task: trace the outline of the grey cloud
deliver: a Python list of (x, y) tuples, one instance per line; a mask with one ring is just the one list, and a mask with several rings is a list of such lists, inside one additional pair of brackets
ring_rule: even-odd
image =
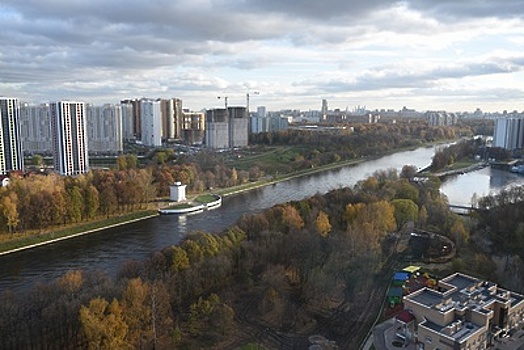
[(440, 18), (447, 18), (451, 19), (483, 17), (508, 17), (521, 18), (524, 14), (524, 3), (520, 0), (489, 0), (485, 1), (471, 0), (441, 0), (437, 1), (431, 0), (413, 0), (408, 2), (411, 8), (429, 13)]
[(426, 88), (435, 86), (438, 81), (442, 79), (458, 79), (466, 77), (479, 76), (504, 73), (509, 73), (524, 70), (524, 57), (520, 57), (501, 59), (494, 59), (490, 61), (482, 62), (475, 62), (458, 66), (448, 66), (436, 67), (430, 70), (417, 72), (405, 71), (398, 68), (386, 67), (370, 70), (352, 79), (343, 78), (339, 79), (335, 79), (322, 83), (318, 84), (312, 81), (296, 83), (296, 85), (309, 85), (316, 89), (330, 93), (349, 91), (365, 91), (396, 88), (398, 89)]

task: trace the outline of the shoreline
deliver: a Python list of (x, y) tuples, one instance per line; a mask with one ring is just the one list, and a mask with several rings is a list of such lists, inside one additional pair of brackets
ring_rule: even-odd
[[(438, 142), (411, 147), (406, 147), (388, 151), (380, 155), (374, 155), (357, 159), (343, 161), (336, 163), (328, 164), (315, 168), (301, 170), (290, 174), (263, 180), (259, 180), (250, 184), (239, 185), (234, 187), (226, 188), (212, 192), (218, 194), (224, 197), (235, 195), (282, 182), (320, 172), (356, 165), (369, 160), (374, 160), (395, 153), (430, 146), (437, 144), (445, 143), (447, 142)], [(157, 213), (100, 227), (56, 238), (53, 238), (36, 243), (30, 244), (0, 252), (0, 257), (10, 254), (58, 242), (63, 240), (70, 239), (116, 227), (139, 221), (145, 220), (159, 216), (161, 214)], [(196, 197), (206, 192), (194, 195)]]
[(41, 241), (41, 242), (30, 244), (0, 252), (0, 257), (10, 254), (26, 250), (39, 247), (45, 245), (55, 243), (64, 240), (70, 239), (89, 234), (94, 233), (108, 229), (125, 225), (136, 222), (153, 218), (160, 215), (157, 213), (145, 216), (111, 224), (97, 228), (92, 229), (64, 236)]

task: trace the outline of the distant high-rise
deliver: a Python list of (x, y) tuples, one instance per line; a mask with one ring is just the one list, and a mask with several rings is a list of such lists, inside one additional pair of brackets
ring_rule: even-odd
[(228, 148), (243, 147), (248, 145), (249, 120), (247, 117), (247, 112), (246, 107), (229, 107), (226, 109), (215, 109), (207, 111), (206, 122), (206, 147), (215, 149)]
[(18, 99), (14, 98), (6, 98), (0, 97), (0, 174), (6, 174), (10, 171), (17, 170), (23, 170), (23, 157), (20, 136), (20, 128), (19, 119), (20, 109)]
[(183, 110), (182, 105), (182, 100), (177, 98), (172, 98), (170, 99), (161, 99), (162, 129), (162, 139), (168, 140), (182, 139)]
[(161, 102), (157, 100), (158, 101), (147, 99), (142, 99), (140, 104), (140, 108), (141, 114), (140, 113), (141, 125), (141, 140), (143, 144), (149, 146), (158, 147), (162, 145), (162, 127)]
[(191, 144), (200, 144), (203, 142), (205, 135), (205, 113), (201, 112), (196, 112), (184, 111), (183, 113), (182, 134), (184, 142)]
[(121, 106), (122, 122), (122, 135), (124, 140), (128, 141), (132, 140), (136, 140), (136, 137), (134, 125), (134, 111), (133, 104), (128, 101), (122, 101), (120, 105)]
[(67, 176), (78, 175), (89, 171), (88, 150), (86, 127), (86, 123), (85, 106), (83, 102), (59, 101), (50, 104), (51, 126), (53, 134), (54, 156), (54, 161), (55, 171)]
[(328, 112), (328, 103), (326, 99), (322, 99), (321, 114), (324, 119)]
[(20, 123), (21, 137), (24, 155), (28, 156), (36, 154), (45, 155), (49, 156), (53, 154), (53, 139), (51, 127), (50, 112), (50, 108), (49, 104), (32, 105), (27, 103), (22, 103), (20, 107)]
[(524, 148), (524, 118), (515, 113), (515, 116), (511, 115), (507, 117), (501, 118), (496, 119), (493, 143), (494, 146), (504, 148), (510, 150)]
[(87, 118), (88, 142), (89, 154), (117, 154), (123, 152), (122, 129), (122, 108), (118, 105), (106, 104), (102, 106), (87, 106)]

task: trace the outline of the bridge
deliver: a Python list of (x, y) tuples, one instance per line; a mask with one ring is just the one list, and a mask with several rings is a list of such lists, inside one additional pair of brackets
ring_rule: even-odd
[(470, 206), (466, 206), (449, 204), (448, 206), (450, 210), (456, 214), (465, 216), (469, 216), (472, 210), (473, 211), (478, 211), (478, 208), (477, 208)]

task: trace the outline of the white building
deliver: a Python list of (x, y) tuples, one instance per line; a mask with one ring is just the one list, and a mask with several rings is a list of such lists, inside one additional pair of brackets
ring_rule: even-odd
[(53, 140), (54, 150), (53, 154), (55, 171), (67, 176), (83, 174), (89, 171), (88, 149), (88, 145), (86, 129), (86, 119), (85, 106), (83, 102), (60, 101), (51, 103), (50, 108), (51, 124), (53, 135)]
[(24, 154), (29, 155), (37, 154), (44, 155), (53, 155), (53, 138), (51, 126), (50, 112), (50, 108), (49, 104), (32, 105), (27, 103), (22, 103), (20, 109), (20, 126), (22, 146)]
[(14, 98), (10, 98), (0, 97), (0, 174), (6, 174), (10, 171), (17, 170), (23, 170), (23, 156), (20, 137), (20, 125), (19, 120), (20, 108), (18, 99)]
[(186, 200), (186, 185), (182, 185), (182, 183), (180, 182), (176, 182), (172, 185), (170, 185), (170, 200), (173, 201), (178, 202)]
[(117, 105), (106, 104), (102, 106), (87, 106), (87, 119), (88, 141), (89, 154), (117, 154), (123, 152), (122, 123), (122, 111), (121, 106)]
[(162, 122), (161, 105), (161, 101), (157, 101), (148, 99), (142, 99), (140, 102), (141, 135), (141, 140), (143, 144), (147, 146), (158, 147), (162, 146)]
[(511, 150), (514, 149), (519, 149), (524, 147), (524, 116), (515, 114), (516, 115), (508, 115), (510, 116), (496, 119), (495, 126), (493, 145), (495, 147), (499, 147)]

